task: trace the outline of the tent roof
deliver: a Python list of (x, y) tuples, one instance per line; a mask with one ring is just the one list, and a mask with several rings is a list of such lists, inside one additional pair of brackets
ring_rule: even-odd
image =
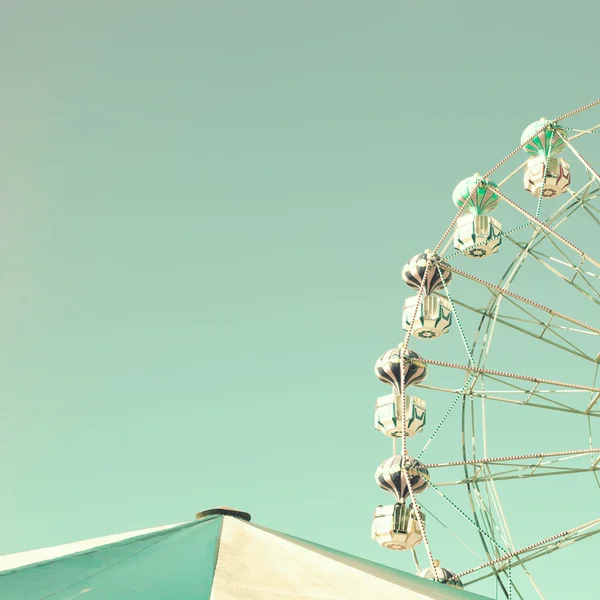
[(214, 514), (197, 521), (112, 536), (52, 548), (0, 557), (0, 597), (4, 600), (39, 600), (50, 597), (54, 600), (85, 600), (89, 592), (89, 600), (161, 600), (168, 597), (183, 600), (282, 600), (286, 599), (359, 600), (401, 599), (406, 600), (486, 600), (481, 596), (427, 580), (322, 546), (261, 527), (235, 517)]

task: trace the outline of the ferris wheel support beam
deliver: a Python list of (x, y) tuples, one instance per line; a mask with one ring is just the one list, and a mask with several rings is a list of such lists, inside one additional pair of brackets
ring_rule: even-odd
[[(548, 226), (552, 225), (555, 231), (559, 227), (575, 212), (579, 209), (589, 207), (594, 210), (598, 210), (590, 203), (599, 197), (600, 193), (600, 187), (590, 189), (594, 181), (591, 177), (590, 180), (584, 184), (576, 191), (569, 190), (570, 196), (547, 220), (546, 223)], [(530, 249), (533, 249), (541, 243), (544, 239), (540, 239), (529, 245)]]
[(420, 357), (419, 359), (406, 359), (413, 364), (419, 365), (421, 363), (461, 370), (471, 373), (484, 374), (500, 377), (529, 381), (538, 384), (544, 384), (557, 386), (566, 388), (586, 391), (600, 393), (600, 388), (556, 381), (511, 373), (498, 371), (446, 362), (429, 359)]
[[(562, 273), (553, 267), (547, 262), (543, 260), (539, 257), (544, 257), (551, 261), (560, 262), (555, 258), (544, 254), (536, 250), (529, 249), (527, 251), (529, 255), (540, 264), (550, 271), (552, 273), (573, 287), (579, 292), (597, 304), (600, 304), (600, 295), (596, 295), (596, 297), (576, 284), (573, 278), (569, 279)], [(507, 235), (507, 239), (520, 249), (525, 251), (525, 244), (521, 243), (508, 236)], [(572, 265), (567, 265), (575, 270), (576, 268)]]
[(597, 182), (600, 183), (600, 176), (572, 145), (569, 141), (565, 136), (558, 134), (564, 142), (571, 151), (580, 161)]
[(585, 409), (584, 414), (589, 415), (591, 411), (596, 404), (600, 398), (600, 393), (597, 393), (591, 401), (587, 408)]
[(600, 335), (600, 330), (583, 322), (565, 315), (546, 306), (533, 301), (501, 287), (471, 275), (461, 270), (446, 264), (445, 268), (453, 273), (482, 285), (497, 292), (501, 295), (507, 296), (519, 301), (527, 304), (544, 311), (553, 316), (558, 317), (578, 326)]
[(600, 268), (600, 262), (597, 261), (573, 244), (559, 234), (553, 229), (541, 221), (511, 200), (499, 190), (495, 190), (495, 193), (516, 210), (525, 216), (531, 223), (535, 224), (538, 228), (555, 237), (572, 250), (599, 268)]
[(562, 468), (549, 472), (541, 472), (533, 474), (523, 474), (522, 471), (529, 467), (517, 467), (490, 475), (480, 474), (482, 470), (479, 470), (473, 475), (467, 478), (451, 481), (437, 482), (439, 488), (451, 486), (464, 485), (468, 483), (488, 483), (513, 480), (520, 480), (553, 476), (561, 476), (585, 473), (597, 473), (600, 468), (591, 468), (574, 469)]
[[(521, 406), (525, 406), (563, 412), (591, 417), (600, 417), (600, 412), (594, 411), (586, 412), (573, 407), (550, 399), (542, 395), (550, 393), (573, 393), (582, 392), (582, 390), (544, 390), (534, 393), (530, 390), (523, 389), (518, 387), (514, 390), (490, 391), (481, 391), (471, 388), (467, 391), (466, 389), (448, 388), (421, 383), (414, 386), (415, 387), (452, 394), (464, 395), (470, 397), (485, 399)], [(547, 404), (503, 397), (493, 394), (519, 394), (532, 395), (546, 402)]]
[[(492, 482), (513, 479), (526, 479), (534, 477), (542, 477), (546, 476), (593, 472), (600, 470), (600, 449), (590, 449), (549, 453), (542, 453), (486, 459), (480, 459), (430, 464), (424, 466), (429, 469), (445, 467), (471, 466), (477, 467), (472, 474), (458, 480), (439, 482), (435, 485), (439, 487), (453, 485), (470, 484), (482, 482)], [(584, 457), (591, 454), (593, 462), (589, 467), (571, 466), (565, 465), (565, 461)], [(494, 472), (489, 468), (493, 466), (504, 469)], [(529, 464), (522, 464), (517, 461), (528, 461)], [(595, 461), (594, 454), (599, 454)]]
[[(532, 320), (522, 319), (507, 315), (498, 315), (495, 321), (543, 342), (554, 346), (560, 349), (591, 362), (598, 362), (598, 357), (593, 357), (586, 354), (576, 346), (570, 342), (556, 331), (554, 326), (547, 323)], [(460, 306), (484, 317), (488, 315), (485, 309), (477, 308), (454, 298), (454, 302)], [(546, 329), (541, 334), (537, 334), (517, 325), (510, 321), (516, 321), (541, 327)], [(566, 345), (561, 344), (546, 337), (543, 337), (546, 331), (550, 331), (562, 340)], [(577, 330), (570, 328), (563, 328), (569, 331), (577, 332)], [(580, 333), (591, 333), (587, 331), (580, 331)], [(564, 329), (557, 326), (555, 326), (559, 329)]]
[[(546, 239), (552, 239), (544, 232), (544, 237), (534, 241), (540, 231), (538, 228), (532, 238), (527, 244), (515, 240), (510, 234), (513, 230), (504, 233), (502, 237), (506, 237), (509, 241), (519, 248), (521, 253), (525, 252), (551, 271), (594, 301), (598, 303), (597, 297), (599, 296), (598, 291), (591, 286), (590, 282), (586, 280), (586, 282), (592, 289), (596, 297), (590, 295), (574, 283), (575, 274), (570, 280), (561, 273), (542, 260), (541, 261), (540, 256), (566, 265), (584, 278), (583, 274), (597, 277), (598, 276), (588, 271), (582, 271), (567, 258), (567, 264), (555, 258), (535, 250), (538, 245)], [(553, 226), (555, 230), (579, 209), (583, 208), (589, 213), (590, 209), (597, 210), (590, 202), (596, 199), (600, 196), (600, 187), (593, 190), (588, 189), (592, 183), (592, 179), (576, 192), (571, 192), (571, 198), (564, 203), (559, 209), (552, 214), (546, 222), (547, 225), (557, 223)]]
[(432, 570), (434, 581), (438, 581), (437, 571), (435, 565), (433, 557), (426, 533), (423, 518), (421, 512), (421, 508), (416, 499), (414, 491), (409, 477), (406, 477), (406, 482), (411, 499), (420, 529), (423, 541), (427, 554), (430, 566)]
[(492, 463), (520, 460), (539, 459), (552, 457), (571, 456), (578, 456), (588, 454), (600, 453), (600, 448), (591, 448), (582, 450), (564, 451), (545, 453), (538, 453), (489, 458), (461, 461), (454, 461), (443, 463), (434, 463), (422, 465), (428, 469), (447, 467), (452, 467), (466, 465), (480, 465)]
[[(485, 568), (495, 566), (496, 572), (504, 570), (508, 568), (510, 564), (510, 560), (537, 549), (543, 549), (543, 551), (537, 553), (519, 560), (520, 563), (525, 563), (539, 556), (553, 552), (561, 548), (596, 534), (600, 532), (600, 518), (583, 524), (579, 526), (565, 531), (515, 551), (505, 554), (455, 576), (455, 578), (463, 578), (473, 573)], [(464, 585), (469, 585), (492, 575), (490, 574), (468, 582)], [(550, 545), (554, 543), (554, 548)]]
[(600, 291), (596, 288), (592, 282), (588, 280), (587, 275), (598, 279), (598, 275), (592, 272), (583, 269), (586, 260), (584, 257), (580, 257), (579, 265), (574, 263), (556, 242), (556, 241), (545, 232), (542, 232), (545, 237), (556, 250), (567, 262), (550, 256), (549, 259), (555, 262), (570, 267), (574, 272), (572, 277), (568, 282), (572, 285), (574, 285), (575, 279), (579, 276), (592, 291), (596, 297), (600, 297)]
[(437, 482), (436, 486), (443, 487), (469, 484), (484, 483), (494, 483), (500, 481), (536, 478), (560, 475), (562, 476), (567, 475), (585, 473), (595, 473), (599, 471), (598, 461), (592, 466), (584, 468), (561, 466), (553, 466), (557, 461), (551, 461), (546, 463), (541, 462), (537, 464), (524, 465), (505, 463), (496, 463), (491, 466), (496, 466), (507, 467), (503, 470), (494, 472), (488, 468), (484, 469), (484, 465), (477, 468), (472, 475), (457, 480)]
[[(576, 271), (576, 274), (571, 278), (570, 282), (573, 282), (577, 274), (584, 274), (594, 278), (599, 279), (599, 275), (590, 271), (584, 270), (579, 267), (574, 266), (572, 262), (566, 262), (555, 257), (550, 256), (537, 251), (536, 252), (537, 254), (564, 266), (566, 266)], [(600, 224), (600, 221), (597, 222)]]

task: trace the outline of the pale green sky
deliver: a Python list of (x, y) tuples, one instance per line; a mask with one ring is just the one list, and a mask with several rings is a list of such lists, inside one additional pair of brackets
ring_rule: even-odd
[[(449, 196), (459, 179), (487, 170), (518, 144), (522, 129), (541, 116), (553, 117), (600, 97), (597, 73), (599, 7), (595, 2), (434, 2), (302, 0), (41, 2), (5, 0), (0, 9), (0, 287), (0, 452), (5, 480), (0, 498), (0, 554), (188, 519), (201, 509), (224, 503), (250, 511), (258, 523), (411, 571), (410, 557), (381, 550), (368, 536), (374, 506), (393, 501), (372, 481), (375, 469), (391, 452), (391, 444), (372, 430), (374, 399), (388, 391), (371, 373), (377, 356), (400, 341), (401, 302), (410, 292), (399, 277), (403, 262), (437, 241), (456, 212)], [(597, 514), (599, 492), (589, 478), (570, 477), (537, 487), (529, 482), (507, 483), (501, 490), (517, 544), (525, 545)], [(502, 406), (491, 426), (493, 452), (548, 451), (587, 447), (587, 428), (559, 414)], [(567, 597), (580, 584), (580, 598), (596, 597), (586, 584), (598, 545), (595, 538), (533, 565), (548, 600)], [(520, 338), (507, 335), (490, 361), (490, 367), (549, 376), (546, 345), (518, 357)], [(550, 305), (554, 299), (578, 318), (598, 323), (595, 304), (571, 303), (555, 280), (533, 272), (518, 291)], [(429, 536), (444, 566), (459, 572), (482, 562), (432, 521)], [(455, 411), (431, 447), (430, 460), (460, 460), (460, 410)], [(416, 351), (453, 362), (466, 361), (456, 328), (446, 340), (416, 343)], [(515, 255), (512, 247), (493, 267), (462, 260), (459, 267), (492, 280)], [(442, 506), (440, 517), (481, 552), (467, 522)], [(598, 237), (577, 227), (571, 231), (593, 255)], [(431, 411), (431, 429), (452, 399), (440, 396)], [(581, 374), (574, 366), (554, 378), (577, 382)], [(503, 206), (496, 218), (509, 224), (515, 217)], [(600, 162), (600, 138), (588, 150)], [(600, 123), (599, 110), (580, 123)], [(457, 491), (455, 498), (467, 510), (469, 501)]]

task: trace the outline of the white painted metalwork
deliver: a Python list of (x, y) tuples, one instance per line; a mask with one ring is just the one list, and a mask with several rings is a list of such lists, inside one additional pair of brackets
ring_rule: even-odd
[[(543, 118), (527, 128), (520, 145), (485, 174), (462, 180), (452, 196), (459, 209), (433, 251), (422, 254), (418, 281), (411, 286), (419, 292), (405, 302), (403, 313), (404, 336), (400, 358), (398, 406), (392, 425), (378, 427), (383, 433), (401, 437), (403, 457), (408, 457), (406, 440), (411, 435), (409, 384), (420, 388), (426, 401), (428, 391), (442, 401), (439, 391), (454, 396), (438, 424), (426, 423), (423, 450), (413, 455), (419, 460), (458, 405), (462, 407), (460, 446), (462, 457), (448, 457), (448, 462), (423, 465), (433, 471), (429, 486), (477, 531), (487, 560), (449, 579), (462, 579), (466, 586), (494, 576), (499, 593), (507, 597), (530, 597), (520, 589), (530, 581), (535, 593), (543, 599), (542, 588), (529, 570), (529, 562), (600, 532), (600, 517), (516, 550), (498, 484), (503, 481), (572, 475), (595, 478), (600, 492), (600, 449), (593, 446), (593, 421), (600, 416), (600, 387), (597, 378), (600, 361), (600, 314), (594, 307), (600, 305), (600, 258), (590, 251), (595, 246), (581, 236), (582, 215), (592, 227), (600, 226), (600, 175), (577, 147), (582, 138), (595, 138), (600, 153), (600, 125), (570, 128), (568, 119), (600, 105), (598, 100), (550, 121)], [(522, 412), (522, 407), (546, 409), (561, 417), (585, 419), (590, 447), (577, 450), (560, 449), (561, 433), (550, 438), (557, 450), (492, 457), (488, 456), (488, 402), (501, 402), (522, 419), (534, 418), (535, 412)], [(581, 366), (549, 377), (535, 376), (525, 364), (518, 372), (502, 367), (502, 353), (492, 352), (492, 344), (499, 331), (511, 332), (530, 342), (540, 355), (561, 355)], [(434, 310), (424, 310), (426, 302), (451, 309), (452, 328), (461, 335), (469, 360), (440, 360), (434, 351), (418, 356), (406, 354), (418, 337), (439, 337), (449, 329), (428, 327), (423, 335), (424, 312), (432, 319)], [(523, 265), (537, 265), (563, 290), (565, 282), (578, 299), (566, 306), (557, 306), (547, 283), (539, 302), (527, 293), (517, 293), (511, 289), (527, 280)], [(441, 583), (452, 583), (437, 570), (440, 566), (433, 558), (435, 530), (424, 532), (420, 507), (409, 481), (407, 487), (430, 566), (424, 570)], [(429, 369), (429, 373), (463, 372), (463, 386), (405, 378), (409, 369)], [(499, 206), (521, 221), (503, 231), (499, 222), (485, 213)], [(464, 509), (440, 489), (446, 486), (465, 486), (468, 509)], [(530, 197), (521, 202), (509, 183), (521, 172), (524, 188), (538, 200), (533, 211)], [(508, 260), (503, 276), (488, 281), (485, 265)], [(454, 263), (464, 256), (489, 257), (488, 261), (472, 261), (473, 275)], [(533, 156), (515, 166), (509, 164), (523, 149)], [(488, 177), (506, 167), (510, 170), (495, 184)], [(468, 330), (460, 319), (478, 319), (476, 327)], [(465, 284), (448, 286), (452, 274)], [(437, 269), (441, 278), (438, 286), (430, 284)], [(579, 300), (592, 303), (582, 312)], [(576, 218), (581, 225), (575, 231), (570, 225)], [(525, 579), (513, 579), (517, 571), (525, 575)], [(506, 258), (513, 247), (517, 254)], [(587, 368), (589, 378), (580, 378)], [(419, 572), (417, 553), (412, 549)], [(450, 527), (455, 536), (460, 528)], [(487, 292), (482, 302), (481, 289)]]

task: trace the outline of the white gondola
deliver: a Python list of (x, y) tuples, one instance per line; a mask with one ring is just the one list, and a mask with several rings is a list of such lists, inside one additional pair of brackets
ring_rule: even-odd
[[(452, 311), (449, 301), (445, 298), (434, 295), (423, 295), (419, 305), (413, 327), (412, 334), (419, 338), (428, 339), (436, 338), (448, 332), (452, 321)], [(418, 296), (414, 296), (406, 299), (404, 303), (403, 312), (403, 329), (408, 330), (417, 305)]]
[[(384, 396), (378, 398), (376, 403), (375, 418), (375, 428), (388, 437), (402, 437), (402, 413), (401, 396), (395, 393)], [(406, 433), (407, 437), (411, 437), (423, 430), (426, 420), (426, 402), (418, 397), (405, 395), (405, 401)]]
[[(553, 198), (562, 194), (567, 190), (571, 182), (571, 176), (569, 164), (563, 159), (557, 156), (552, 156), (547, 159), (543, 156), (537, 156), (528, 160), (524, 174), (524, 189), (537, 198), (541, 195), (544, 198)], [(544, 182), (544, 171), (547, 160), (547, 165), (545, 183)]]
[(447, 585), (459, 588), (463, 588), (463, 585), (460, 579), (456, 578), (453, 572), (440, 566), (438, 559), (433, 561), (434, 568), (428, 567), (419, 574), (420, 577), (432, 580), (437, 580), (437, 582)]
[(483, 258), (491, 255), (497, 252), (501, 244), (502, 238), (498, 237), (501, 233), (501, 224), (493, 218), (486, 215), (468, 214), (460, 217), (457, 221), (454, 237), (454, 247), (466, 256), (477, 258)]
[[(384, 548), (400, 551), (412, 549), (422, 541), (423, 535), (417, 518), (409, 505), (397, 503), (396, 505), (378, 506), (375, 511), (372, 526), (371, 537)], [(424, 515), (421, 514), (422, 519), (424, 523)]]

